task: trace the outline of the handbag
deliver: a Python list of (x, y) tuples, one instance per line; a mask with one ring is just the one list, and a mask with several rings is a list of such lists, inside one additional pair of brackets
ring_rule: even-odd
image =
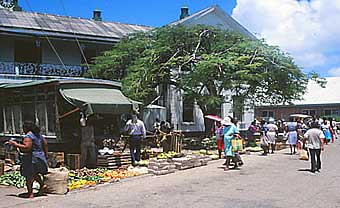
[(269, 145), (269, 141), (267, 136), (265, 135), (261, 135), (260, 140), (261, 147), (262, 146), (268, 146)]
[(234, 152), (242, 151), (243, 149), (243, 144), (242, 139), (239, 139), (235, 138), (231, 140), (232, 150)]

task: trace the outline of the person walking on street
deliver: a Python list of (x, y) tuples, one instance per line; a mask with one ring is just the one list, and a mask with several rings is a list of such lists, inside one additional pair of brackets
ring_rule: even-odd
[(239, 132), (237, 128), (232, 122), (231, 118), (230, 117), (226, 117), (222, 120), (221, 124), (224, 126), (223, 129), (224, 140), (226, 160), (226, 167), (223, 169), (226, 171), (230, 170), (229, 169), (230, 161), (233, 160), (234, 162), (234, 169), (236, 169), (238, 167), (237, 162), (235, 158), (235, 153), (232, 148), (232, 141), (231, 141), (234, 137), (238, 137), (239, 136)]
[(216, 129), (215, 131), (216, 139), (217, 146), (219, 157), (220, 160), (222, 157), (222, 151), (224, 151), (223, 134), (223, 126), (220, 121), (216, 121)]
[(311, 129), (307, 130), (307, 131), (304, 135), (305, 140), (307, 140), (307, 148), (309, 149), (311, 160), (311, 172), (320, 171), (321, 167), (321, 149), (323, 152), (324, 148), (323, 141), (325, 137), (324, 133), (319, 129), (319, 124), (315, 122), (311, 124)]
[(298, 137), (297, 130), (297, 122), (294, 122), (294, 118), (292, 117), (290, 117), (290, 123), (289, 121), (286, 127), (287, 137), (287, 144), (289, 144), (290, 148), (290, 154), (296, 154), (296, 146)]
[[(269, 121), (269, 125), (268, 123), (267, 128), (268, 132), (267, 130), (268, 143), (271, 149), (271, 154), (274, 154), (275, 147), (276, 145), (276, 141), (277, 137), (278, 129), (277, 125), (274, 124), (275, 122), (274, 118), (270, 118)], [(269, 152), (269, 147), (268, 150)]]
[(146, 129), (144, 124), (143, 121), (139, 120), (137, 114), (139, 113), (135, 112), (132, 116), (132, 119), (128, 120), (125, 126), (125, 132), (129, 133), (130, 138), (129, 142), (132, 165), (136, 165), (138, 164), (136, 163), (140, 161), (141, 149), (141, 144), (142, 138), (146, 138)]
[(32, 185), (35, 180), (39, 183), (40, 187), (39, 193), (41, 193), (48, 187), (44, 183), (43, 177), (48, 171), (47, 156), (48, 150), (47, 143), (46, 139), (41, 136), (40, 132), (40, 128), (30, 121), (26, 121), (23, 126), (23, 130), (26, 135), (23, 140), (22, 144), (18, 144), (18, 143), (12, 140), (8, 142), (15, 147), (20, 149), (23, 154), (23, 158), (20, 170), (21, 175), (26, 178), (26, 184), (28, 192), (27, 198), (32, 198), (34, 197)]
[(248, 127), (247, 134), (247, 146), (253, 145), (255, 142), (254, 134), (257, 132), (256, 121), (255, 119), (254, 121), (252, 121), (250, 126)]
[(325, 143), (327, 146), (328, 142), (330, 142), (332, 138), (331, 130), (330, 129), (330, 125), (329, 125), (327, 120), (326, 119), (325, 117), (323, 120), (323, 124), (321, 126), (322, 131), (323, 131), (325, 138)]
[(266, 120), (262, 120), (261, 123), (260, 134), (261, 132), (260, 139), (260, 143), (262, 150), (263, 148), (263, 152), (262, 156), (267, 156), (267, 155), (269, 152), (269, 143), (267, 135), (267, 131), (268, 131), (266, 122), (264, 121)]

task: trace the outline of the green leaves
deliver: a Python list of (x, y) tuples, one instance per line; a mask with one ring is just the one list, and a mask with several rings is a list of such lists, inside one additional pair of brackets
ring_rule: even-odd
[(156, 86), (172, 84), (181, 89), (188, 95), (196, 99), (199, 105), (205, 109), (214, 108), (222, 103), (221, 90), (229, 90), (239, 97), (249, 100), (253, 103), (276, 103), (289, 102), (300, 97), (304, 92), (308, 78), (294, 62), (292, 58), (277, 47), (266, 44), (264, 40), (258, 40), (250, 39), (234, 32), (221, 30), (213, 27), (200, 25), (187, 27), (181, 26), (159, 28), (147, 33), (139, 33), (125, 38), (114, 46), (112, 50), (107, 52), (95, 59), (95, 64), (91, 66), (89, 74), (93, 74), (95, 77), (123, 81), (123, 92), (133, 99), (147, 103), (157, 97)]

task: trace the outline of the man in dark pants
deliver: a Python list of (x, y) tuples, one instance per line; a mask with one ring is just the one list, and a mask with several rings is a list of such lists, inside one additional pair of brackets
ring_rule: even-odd
[(132, 116), (132, 119), (131, 119), (126, 123), (125, 130), (130, 136), (130, 141), (129, 143), (130, 147), (130, 151), (132, 163), (132, 165), (137, 165), (137, 161), (138, 163), (140, 161), (141, 149), (141, 141), (144, 136), (145, 139), (146, 134), (146, 130), (143, 121), (139, 120), (137, 116), (137, 115), (136, 111)]
[(320, 158), (321, 154), (321, 150), (324, 150), (323, 142), (325, 138), (324, 134), (323, 133), (319, 128), (319, 124), (317, 122), (313, 122), (311, 125), (311, 129), (310, 129), (306, 132), (304, 136), (305, 140), (307, 140), (307, 148), (309, 149), (311, 160), (311, 172), (320, 171), (321, 167), (321, 160)]

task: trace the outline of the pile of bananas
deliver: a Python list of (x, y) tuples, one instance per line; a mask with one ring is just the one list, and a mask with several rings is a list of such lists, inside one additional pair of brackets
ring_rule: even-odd
[(177, 153), (173, 151), (169, 151), (171, 152), (163, 153), (159, 154), (157, 157), (157, 159), (166, 159), (175, 157), (178, 153)]

